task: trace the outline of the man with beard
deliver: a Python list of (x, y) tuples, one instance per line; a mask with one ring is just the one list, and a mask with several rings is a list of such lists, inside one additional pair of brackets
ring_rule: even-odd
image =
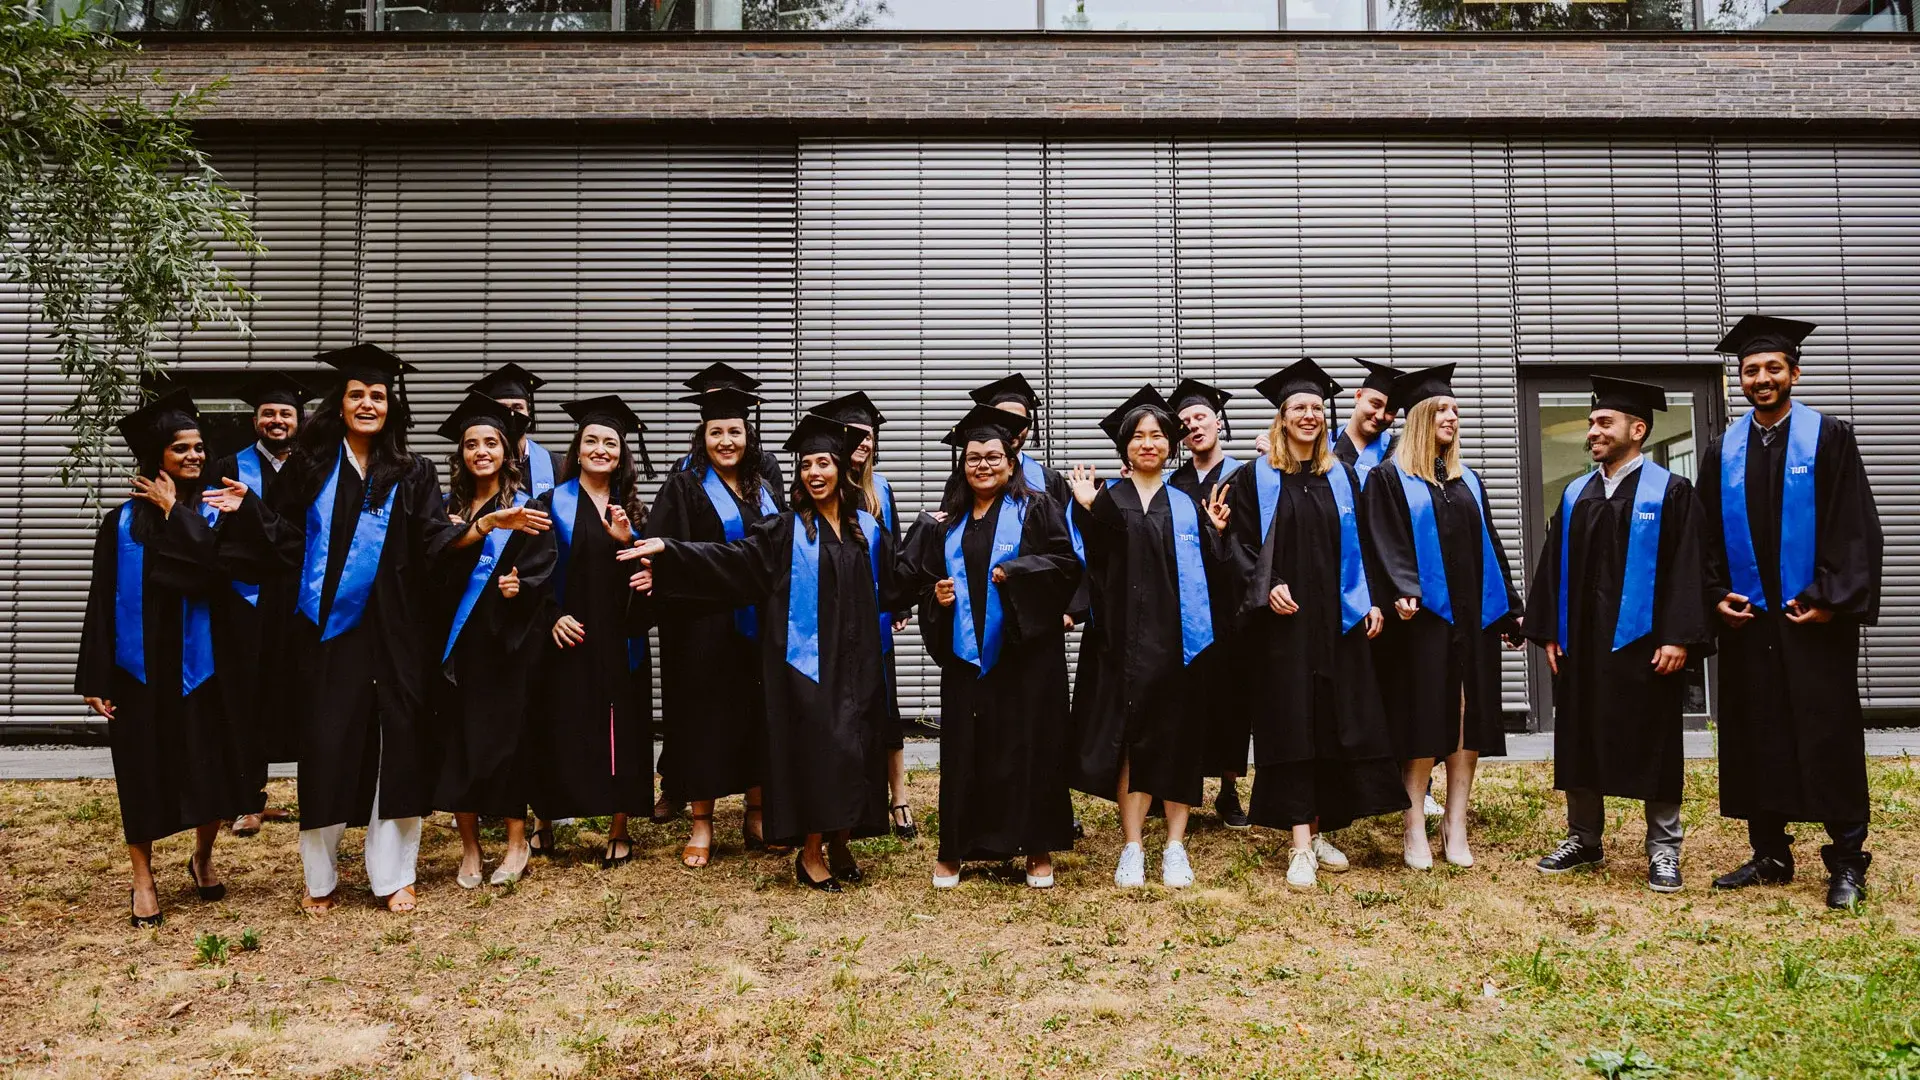
[[(235, 721), (252, 734), (255, 759), (248, 762), (259, 780), (259, 802), (255, 811), (235, 819), (231, 829), (237, 837), (257, 835), (264, 820), (285, 820), (290, 816), (285, 809), (266, 806), (266, 769), (271, 762), (292, 761), (296, 755), (292, 730), (256, 699), (259, 688), (277, 685), (271, 676), (278, 659), (275, 645), (269, 639), (294, 609), (294, 580), (289, 575), (257, 586), (237, 582), (234, 589), (244, 603), (231, 605), (236, 631), (221, 636), (223, 682)], [(252, 429), (256, 439), (251, 445), (212, 463), (208, 472), (217, 481), (237, 479), (263, 500), (290, 456), (301, 422), (306, 390), (286, 373), (268, 372), (242, 387), (239, 397), (252, 408)]]
[(1334, 453), (1339, 460), (1354, 466), (1364, 486), (1371, 469), (1387, 460), (1393, 441), (1390, 429), (1396, 415), (1389, 402), (1394, 380), (1403, 373), (1392, 366), (1355, 359), (1366, 370), (1367, 377), (1353, 395), (1353, 407), (1340, 437), (1335, 440)]
[(1681, 804), (1683, 777), (1682, 721), (1687, 659), (1712, 651), (1704, 592), (1700, 503), (1690, 483), (1643, 455), (1655, 411), (1666, 411), (1664, 390), (1654, 385), (1595, 375), (1587, 445), (1597, 470), (1569, 482), (1552, 520), (1536, 569), (1522, 629), (1526, 637), (1542, 646), (1555, 677), (1554, 786), (1567, 794), (1568, 839), (1536, 865), (1541, 874), (1559, 874), (1604, 863), (1601, 840), (1606, 795), (1640, 800), (1645, 804), (1649, 888), (1660, 893), (1680, 890)]
[(1723, 889), (1790, 882), (1794, 874), (1788, 822), (1821, 821), (1832, 841), (1820, 851), (1829, 873), (1828, 906), (1846, 909), (1863, 898), (1870, 855), (1864, 851), (1869, 812), (1863, 724), (1857, 681), (1860, 627), (1877, 622), (1883, 539), (1871, 488), (1850, 426), (1793, 399), (1801, 373), (1801, 343), (1816, 327), (1810, 323), (1751, 314), (1740, 321), (1717, 348), (1738, 358), (1741, 390), (1753, 409), (1706, 449), (1699, 492), (1706, 512), (1707, 596), (1721, 619), (1720, 797), (1723, 816), (1747, 819), (1752, 858), (1713, 883)]

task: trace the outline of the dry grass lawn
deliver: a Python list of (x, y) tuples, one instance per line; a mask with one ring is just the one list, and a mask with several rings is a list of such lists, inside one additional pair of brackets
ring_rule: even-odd
[[(1608, 870), (1545, 880), (1529, 864), (1557, 840), (1563, 820), (1546, 765), (1490, 763), (1476, 792), (1476, 868), (1416, 874), (1400, 868), (1395, 823), (1363, 823), (1338, 837), (1356, 865), (1303, 894), (1284, 887), (1284, 838), (1274, 832), (1231, 833), (1205, 817), (1190, 843), (1200, 881), (1189, 891), (1115, 891), (1109, 875), (1119, 842), (1111, 803), (1081, 802), (1089, 838), (1060, 861), (1057, 889), (1029, 892), (1013, 868), (973, 868), (960, 890), (936, 894), (927, 883), (934, 842), (859, 844), (870, 883), (835, 898), (795, 889), (788, 860), (740, 853), (738, 799), (723, 805), (716, 864), (696, 873), (676, 863), (687, 823), (637, 828), (639, 859), (611, 872), (598, 869), (596, 828), (562, 829), (563, 853), (514, 890), (465, 892), (453, 885), (459, 843), (443, 818), (427, 831), (419, 912), (397, 918), (352, 894), (364, 884), (356, 864), (345, 867), (348, 903), (324, 922), (302, 918), (295, 826), (271, 824), (258, 838), (220, 841), (229, 899), (208, 906), (190, 898), (184, 835), (157, 845), (166, 926), (136, 933), (126, 925), (126, 867), (111, 784), (87, 782), (0, 784), (0, 1075), (14, 1077), (194, 1076), (429, 1077), (1350, 1077), (1920, 1076), (1920, 956), (1913, 875), (1920, 866), (1920, 770), (1905, 760), (1875, 763), (1872, 899), (1857, 913), (1828, 913), (1812, 830), (1801, 829), (1800, 878), (1792, 886), (1715, 895), (1708, 882), (1744, 858), (1744, 830), (1715, 816), (1712, 763), (1689, 766), (1684, 893), (1659, 897), (1644, 888), (1643, 825), (1627, 803), (1613, 805)], [(937, 773), (915, 773), (911, 787), (923, 830), (937, 829)]]

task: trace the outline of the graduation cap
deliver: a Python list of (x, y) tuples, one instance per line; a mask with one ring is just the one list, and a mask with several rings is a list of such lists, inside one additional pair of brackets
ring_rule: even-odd
[(1283, 409), (1288, 398), (1298, 393), (1312, 393), (1324, 399), (1331, 399), (1343, 388), (1312, 359), (1304, 358), (1258, 383), (1255, 389), (1278, 409)]
[(863, 425), (877, 431), (886, 419), (867, 395), (860, 390), (812, 407), (810, 412), (846, 424)]
[[(1100, 421), (1100, 427), (1124, 454), (1125, 445), (1131, 439), (1132, 431), (1122, 431), (1122, 426), (1129, 414), (1140, 408), (1151, 408), (1170, 418), (1172, 414), (1166, 401), (1152, 385), (1143, 386), (1118, 407)], [(1177, 438), (1178, 422), (1174, 421), (1173, 428), (1165, 431), (1170, 441)]]
[(547, 382), (516, 363), (508, 362), (468, 386), (468, 390), (496, 399), (517, 399), (532, 402), (534, 393)]
[(1762, 315), (1748, 315), (1741, 318), (1716, 346), (1716, 352), (1732, 354), (1741, 359), (1757, 353), (1778, 352), (1784, 353), (1791, 364), (1798, 367), (1801, 343), (1818, 327), (1814, 323)]
[(1391, 396), (1395, 381), (1406, 373), (1389, 365), (1381, 364), (1358, 358), (1353, 359), (1366, 370), (1367, 374), (1360, 388), (1372, 390)]
[(528, 426), (528, 418), (500, 404), (498, 400), (485, 393), (470, 391), (438, 429), (438, 435), (458, 445), (462, 442), (466, 431), (474, 426), (483, 424), (491, 426), (500, 431), (509, 445), (516, 445)]
[(310, 395), (302, 385), (283, 372), (276, 371), (262, 374), (242, 386), (236, 396), (255, 410), (266, 404), (278, 404), (300, 409)]
[(867, 437), (867, 432), (815, 413), (809, 413), (802, 416), (783, 448), (803, 457), (823, 452), (834, 454), (844, 463), (851, 455)]
[(1458, 365), (1451, 363), (1400, 374), (1392, 383), (1389, 392), (1388, 409), (1394, 412), (1402, 412), (1430, 398), (1455, 396), (1450, 382)]
[(359, 381), (368, 385), (386, 385), (397, 388), (401, 376), (417, 370), (385, 349), (373, 344), (362, 342), (345, 348), (316, 353), (316, 359), (337, 369), (345, 379)]
[(1039, 397), (1023, 374), (1014, 373), (988, 383), (970, 391), (970, 397), (981, 405), (994, 406), (1004, 402), (1019, 402), (1027, 408), (1030, 415), (1038, 411), (1040, 403)]
[(944, 444), (962, 452), (969, 442), (1000, 439), (1010, 447), (1014, 441), (1030, 424), (1029, 420), (1009, 411), (978, 403), (940, 440)]
[(704, 393), (728, 387), (750, 392), (761, 386), (761, 381), (722, 362), (715, 362), (684, 381), (683, 385), (698, 393)]
[(189, 392), (183, 387), (164, 394), (120, 419), (116, 425), (138, 461), (144, 464), (153, 461), (179, 431), (199, 428), (200, 424), (197, 406)]
[(726, 419), (747, 419), (757, 408), (763, 399), (742, 389), (731, 386), (722, 386), (715, 389), (681, 398), (681, 402), (698, 405), (703, 422)]
[(1192, 378), (1184, 378), (1174, 389), (1168, 400), (1170, 413), (1177, 419), (1182, 411), (1195, 404), (1204, 405), (1216, 414), (1221, 422), (1223, 437), (1230, 437), (1231, 430), (1225, 407), (1234, 394)]
[(602, 395), (590, 398), (578, 399), (564, 403), (562, 407), (581, 429), (591, 425), (601, 425), (617, 431), (623, 439), (630, 434), (635, 435), (645, 471), (649, 478), (655, 475), (644, 435), (646, 426), (619, 395)]
[(1596, 374), (1590, 376), (1594, 394), (1591, 408), (1595, 410), (1612, 410), (1651, 423), (1653, 412), (1667, 410), (1665, 390), (1657, 385)]

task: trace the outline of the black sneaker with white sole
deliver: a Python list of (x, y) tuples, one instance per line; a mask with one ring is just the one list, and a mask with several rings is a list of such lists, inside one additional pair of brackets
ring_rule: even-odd
[(1538, 861), (1536, 867), (1542, 874), (1558, 874), (1601, 865), (1604, 861), (1603, 849), (1598, 846), (1589, 847), (1572, 838), (1567, 838), (1554, 851)]
[(1649, 860), (1648, 887), (1655, 892), (1667, 893), (1678, 892), (1682, 887), (1682, 880), (1679, 863), (1679, 854), (1673, 851), (1661, 850), (1652, 855)]

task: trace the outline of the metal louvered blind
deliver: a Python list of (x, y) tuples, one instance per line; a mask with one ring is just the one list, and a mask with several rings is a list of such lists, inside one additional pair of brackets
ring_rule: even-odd
[[(1885, 532), (1885, 572), (1879, 625), (1866, 631), (1860, 672), (1862, 691), (1869, 706), (1920, 705), (1920, 480), (1913, 467), (1912, 433), (1920, 405), (1920, 141), (1900, 142), (1781, 143), (1728, 141), (1715, 148), (1722, 278), (1728, 323), (1751, 311), (1800, 318), (1821, 324), (1807, 345), (1797, 397), (1854, 425)], [(1737, 416), (1748, 408), (1738, 393), (1737, 368), (1729, 364), (1729, 399)]]

